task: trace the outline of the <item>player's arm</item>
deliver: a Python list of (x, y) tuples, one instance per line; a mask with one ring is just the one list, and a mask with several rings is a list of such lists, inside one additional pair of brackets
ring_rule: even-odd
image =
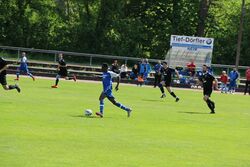
[(117, 76), (117, 84), (115, 88), (116, 92), (117, 91), (119, 90), (120, 78), (121, 80), (120, 76)]
[(214, 79), (214, 85), (215, 83), (214, 88), (216, 90), (218, 90), (218, 81), (215, 77)]
[(8, 68), (8, 65), (5, 65), (1, 70), (0, 68), (0, 73)]
[(120, 75), (111, 71), (110, 70), (110, 74), (112, 78), (116, 78), (117, 82), (117, 84), (115, 88), (116, 91), (118, 91), (120, 82)]
[(178, 79), (180, 79), (180, 76), (178, 71), (176, 70), (175, 69), (176, 76), (177, 74)]

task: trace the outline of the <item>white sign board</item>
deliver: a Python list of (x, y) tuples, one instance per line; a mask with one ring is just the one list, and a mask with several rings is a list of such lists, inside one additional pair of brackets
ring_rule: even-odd
[(210, 66), (211, 64), (213, 47), (214, 45), (214, 39), (212, 38), (193, 37), (189, 36), (185, 36), (171, 35), (170, 46), (170, 50), (168, 54), (169, 63), (172, 67), (175, 66), (184, 66), (192, 60), (194, 60), (196, 65), (199, 67), (205, 64)]

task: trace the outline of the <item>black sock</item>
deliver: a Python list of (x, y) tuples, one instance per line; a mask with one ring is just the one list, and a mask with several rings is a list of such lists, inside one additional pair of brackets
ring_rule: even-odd
[(171, 97), (172, 95), (175, 99), (177, 97), (174, 92), (169, 93), (171, 94)]
[(9, 85), (9, 90), (15, 89), (17, 87), (14, 85)]
[(59, 81), (59, 79), (56, 79), (55, 85), (57, 86)]
[(165, 92), (162, 84), (159, 84), (159, 87), (163, 95)]
[(206, 102), (208, 106), (211, 111), (214, 111), (214, 104), (213, 106), (214, 101), (213, 103), (209, 98)]

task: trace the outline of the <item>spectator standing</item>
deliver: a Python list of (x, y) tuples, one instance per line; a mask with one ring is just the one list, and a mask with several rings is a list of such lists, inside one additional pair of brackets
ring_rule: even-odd
[(121, 66), (120, 73), (121, 78), (126, 78), (127, 76), (127, 74), (128, 68), (126, 64), (124, 64)]
[(158, 62), (154, 67), (155, 75), (154, 88), (160, 84), (161, 78), (161, 69), (162, 67), (160, 59)]
[(229, 76), (230, 80), (229, 89), (230, 93), (234, 93), (237, 86), (237, 83), (236, 83), (239, 76), (238, 71), (237, 73), (236, 68), (232, 68), (234, 69), (230, 72)]
[(147, 80), (148, 76), (149, 75), (151, 71), (151, 67), (148, 61), (148, 59), (145, 59), (145, 70), (143, 78), (146, 80)]
[(139, 69), (138, 71), (138, 66), (139, 65), (135, 64), (132, 69), (131, 73), (130, 74), (130, 78), (132, 79), (136, 79), (138, 77)]
[(245, 74), (246, 76), (246, 83), (245, 88), (244, 95), (246, 95), (248, 89), (249, 96), (250, 94), (250, 67), (247, 68), (249, 69), (247, 69)]
[(145, 76), (144, 75), (144, 74), (146, 71), (146, 64), (144, 59), (143, 58), (140, 64), (139, 71), (139, 75)]
[(118, 74), (120, 73), (119, 70), (119, 65), (117, 60), (114, 60), (113, 64), (112, 65), (110, 70)]
[(193, 59), (192, 59), (190, 63), (187, 64), (187, 66), (188, 72), (191, 77), (194, 77), (196, 68), (196, 66)]
[(220, 77), (221, 85), (221, 93), (227, 93), (228, 91), (227, 85), (228, 79), (228, 75), (227, 77), (226, 71), (222, 71), (222, 73)]

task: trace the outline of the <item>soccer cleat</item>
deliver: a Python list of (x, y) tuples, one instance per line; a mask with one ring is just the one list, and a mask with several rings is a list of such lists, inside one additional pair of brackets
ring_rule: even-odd
[(96, 115), (102, 118), (103, 116), (103, 114), (99, 112), (96, 112)]
[(211, 114), (215, 114), (215, 111), (213, 110), (209, 113)]
[(165, 94), (161, 94), (163, 95), (159, 98), (165, 98), (167, 96)]
[(32, 77), (33, 81), (35, 81), (35, 77)]
[(16, 78), (13, 80), (18, 81), (19, 81), (19, 78)]
[(58, 86), (57, 85), (53, 85), (53, 86), (50, 87), (52, 88), (58, 88)]
[(180, 99), (177, 97), (175, 101), (178, 102)]
[(73, 75), (73, 79), (76, 83), (76, 75)]
[(133, 109), (128, 109), (127, 113), (127, 117), (130, 117), (132, 110)]
[(21, 89), (20, 88), (16, 83), (15, 88), (18, 92), (19, 94), (21, 91)]

